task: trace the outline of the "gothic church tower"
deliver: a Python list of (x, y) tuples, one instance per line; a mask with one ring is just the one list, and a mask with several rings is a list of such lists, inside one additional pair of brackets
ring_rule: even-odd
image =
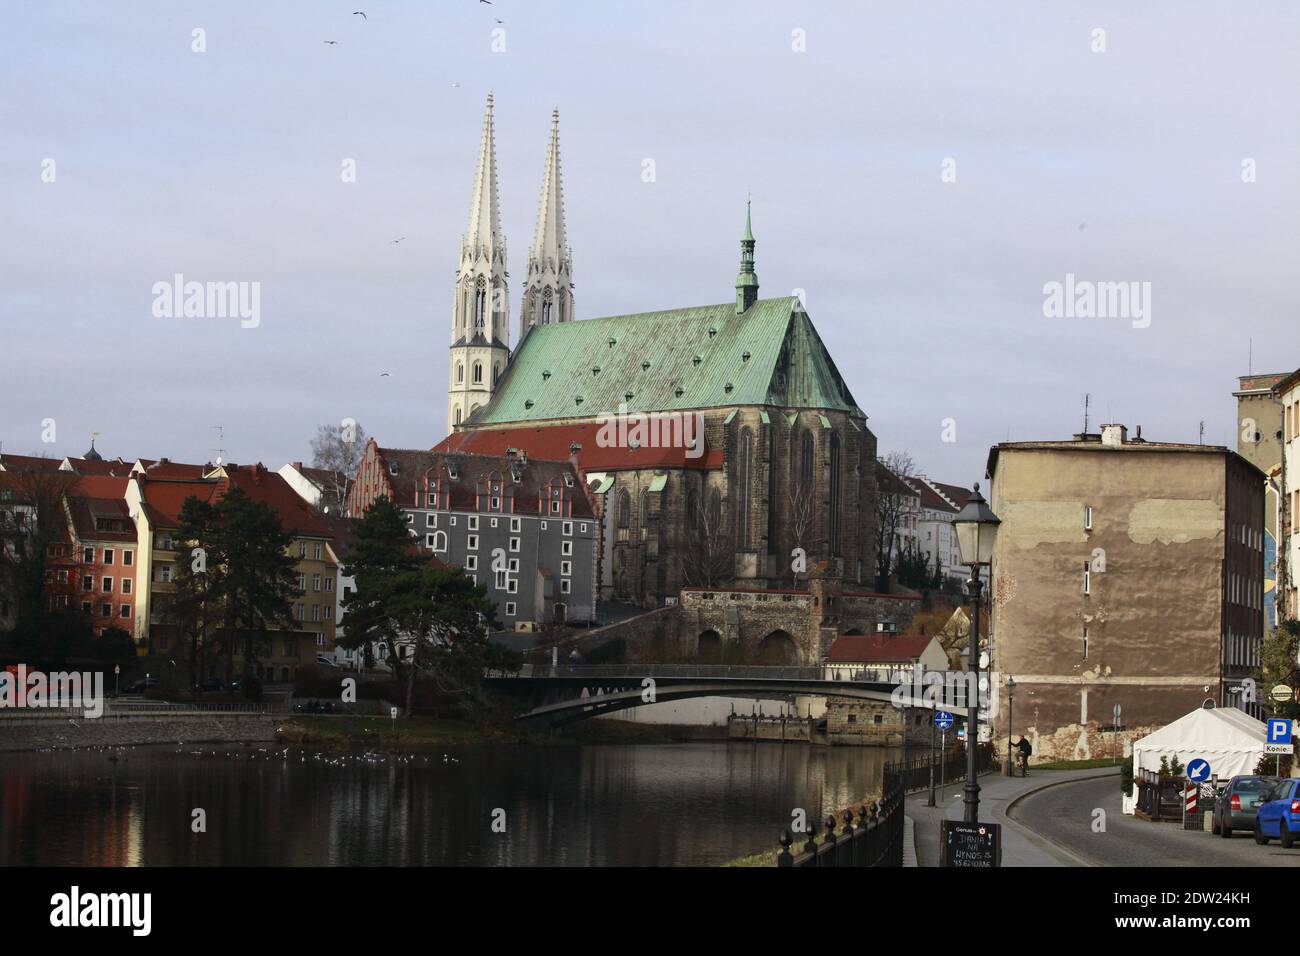
[(467, 232), (463, 238), (454, 299), (447, 427), (449, 431), (490, 400), (499, 376), (504, 374), (509, 355), (508, 338), (508, 296), (505, 241), (501, 230), (493, 129), (493, 99), (488, 94)]
[(558, 136), (558, 109), (552, 113), (551, 132), (543, 178), (536, 231), (529, 255), (520, 319), (520, 337), (532, 326), (572, 321), (574, 317), (571, 252), (566, 241)]

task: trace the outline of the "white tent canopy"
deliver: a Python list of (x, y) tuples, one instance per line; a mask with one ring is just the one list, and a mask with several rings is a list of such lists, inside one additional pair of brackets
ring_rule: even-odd
[[(1162, 756), (1171, 762), (1175, 756), (1185, 766), (1194, 759), (1201, 758), (1209, 762), (1212, 775), (1225, 779), (1234, 775), (1253, 774), (1263, 753), (1266, 739), (1266, 724), (1235, 708), (1201, 708), (1132, 743), (1134, 780), (1144, 771), (1159, 771)], [(1136, 784), (1132, 797), (1125, 801), (1125, 812), (1132, 812), (1132, 801), (1136, 799)]]

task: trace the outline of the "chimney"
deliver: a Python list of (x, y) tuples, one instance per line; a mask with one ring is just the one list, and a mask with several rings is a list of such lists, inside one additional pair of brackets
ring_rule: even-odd
[(1110, 447), (1119, 447), (1125, 444), (1127, 440), (1127, 427), (1121, 424), (1103, 424), (1101, 433), (1103, 446)]
[(303, 463), (300, 461), (296, 461), (291, 464), (295, 470), (301, 472), (303, 468)]

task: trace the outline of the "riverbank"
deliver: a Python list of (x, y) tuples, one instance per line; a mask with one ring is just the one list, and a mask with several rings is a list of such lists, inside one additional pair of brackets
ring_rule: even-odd
[(544, 731), (525, 731), (509, 725), (471, 724), (460, 721), (423, 717), (390, 719), (376, 716), (351, 716), (302, 715), (281, 719), (276, 732), (276, 742), (308, 749), (340, 751), (362, 749), (384, 752), (410, 752), (464, 745), (575, 745), (608, 744), (612, 745), (667, 744), (699, 739), (691, 736), (671, 733), (677, 729), (613, 721), (584, 721), (562, 730)]
[(8, 752), (186, 743), (238, 743), (267, 742), (275, 739), (277, 717), (252, 714), (214, 713), (170, 716), (144, 715), (117, 715), (98, 718), (33, 717), (0, 719), (0, 752)]

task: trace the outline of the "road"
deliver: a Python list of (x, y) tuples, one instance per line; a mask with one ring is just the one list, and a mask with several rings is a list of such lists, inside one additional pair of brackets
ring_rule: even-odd
[[(1057, 785), (1032, 794), (1017, 802), (1008, 813), (1011, 819), (1095, 865), (1144, 867), (1161, 866), (1300, 866), (1300, 846), (1284, 851), (1275, 840), (1265, 847), (1257, 845), (1250, 834), (1237, 832), (1230, 841), (1208, 832), (1185, 831), (1173, 823), (1155, 824), (1122, 814), (1119, 776), (1108, 776)], [(1094, 808), (1105, 810), (1105, 832), (1093, 832)]]

